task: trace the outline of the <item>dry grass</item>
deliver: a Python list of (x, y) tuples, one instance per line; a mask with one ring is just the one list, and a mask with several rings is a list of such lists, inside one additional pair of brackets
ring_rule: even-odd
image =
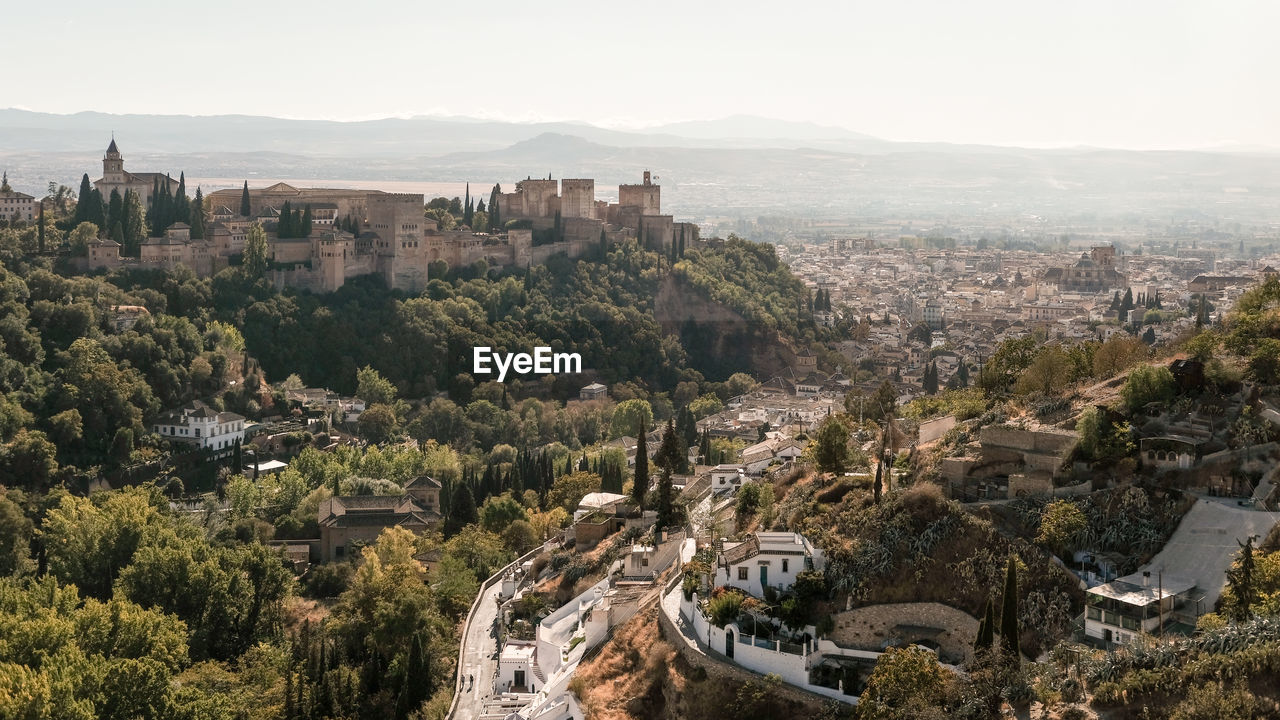
[(571, 687), (579, 697), (588, 717), (594, 720), (627, 720), (644, 717), (657, 717), (656, 711), (664, 705), (663, 686), (670, 679), (677, 694), (684, 691), (684, 679), (674, 671), (676, 649), (659, 637), (655, 607), (638, 615), (616, 631), (614, 637), (597, 656), (578, 668)]

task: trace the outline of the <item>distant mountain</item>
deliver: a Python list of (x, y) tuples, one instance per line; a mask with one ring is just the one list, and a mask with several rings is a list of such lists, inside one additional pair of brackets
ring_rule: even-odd
[(1039, 149), (883, 141), (840, 127), (743, 116), (666, 125), (639, 131), (613, 130), (576, 122), (517, 123), (461, 118), (424, 117), (348, 122), (297, 120), (234, 115), (202, 117), (82, 113), (67, 116), (0, 109), (0, 160), (16, 189), (37, 193), (51, 180), (75, 186), (83, 172), (97, 178), (103, 151), (114, 131), (129, 170), (186, 173), (187, 178), (276, 178), (350, 181), (512, 182), (529, 177), (595, 177), (598, 195), (609, 198), (619, 182), (636, 182), (645, 168), (660, 176), (664, 209), (686, 217), (754, 217), (770, 212), (825, 217), (937, 218), (956, 223), (1007, 227), (1026, 223), (1028, 218), (1067, 223), (1094, 217), (1151, 218), (1215, 218), (1230, 222), (1273, 222), (1280, 214), (1280, 154), (1233, 151), (1140, 152), (1086, 148)]
[(805, 122), (784, 121), (749, 115), (735, 115), (715, 120), (686, 121), (645, 128), (643, 132), (691, 138), (720, 140), (729, 139), (781, 140), (793, 141), (832, 140), (880, 141), (876, 138), (841, 127)]

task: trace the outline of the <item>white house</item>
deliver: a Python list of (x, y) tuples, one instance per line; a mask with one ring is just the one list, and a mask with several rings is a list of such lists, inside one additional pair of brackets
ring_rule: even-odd
[(712, 469), (711, 476), (711, 485), (713, 493), (720, 493), (735, 492), (746, 479), (746, 467), (740, 464), (721, 464)]
[(718, 554), (714, 585), (719, 586), (735, 587), (755, 596), (762, 596), (765, 585), (780, 591), (788, 590), (794, 585), (797, 574), (806, 570), (822, 570), (825, 566), (825, 558), (821, 550), (816, 548), (801, 534), (790, 532), (757, 532), (740, 542), (724, 542)]
[(229, 451), (238, 439), (243, 441), (245, 418), (233, 412), (219, 412), (197, 399), (183, 407), (165, 412), (157, 418), (153, 426), (156, 433), (167, 439), (186, 443), (218, 453)]
[(1158, 577), (1148, 572), (1132, 574), (1087, 590), (1085, 628), (1086, 636), (1106, 643), (1126, 644), (1142, 633), (1154, 633), (1159, 629), (1161, 621), (1172, 624), (1174, 612), (1180, 610), (1190, 598), (1195, 587), (1195, 582), (1169, 576)]

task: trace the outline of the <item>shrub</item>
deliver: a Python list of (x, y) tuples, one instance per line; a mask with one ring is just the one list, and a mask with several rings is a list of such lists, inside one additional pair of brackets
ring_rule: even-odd
[(708, 603), (708, 613), (712, 622), (718, 627), (723, 627), (727, 624), (736, 620), (740, 614), (745, 597), (742, 593), (735, 591), (726, 591), (712, 598)]

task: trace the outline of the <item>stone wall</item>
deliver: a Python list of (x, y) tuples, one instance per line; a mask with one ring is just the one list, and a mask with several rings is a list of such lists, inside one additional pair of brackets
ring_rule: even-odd
[(878, 652), (883, 651), (882, 644), (894, 636), (892, 629), (900, 624), (941, 629), (942, 633), (933, 639), (940, 644), (940, 656), (953, 662), (970, 656), (980, 622), (963, 611), (938, 603), (898, 603), (868, 606), (837, 613), (833, 616), (835, 627), (829, 638), (840, 646)]

